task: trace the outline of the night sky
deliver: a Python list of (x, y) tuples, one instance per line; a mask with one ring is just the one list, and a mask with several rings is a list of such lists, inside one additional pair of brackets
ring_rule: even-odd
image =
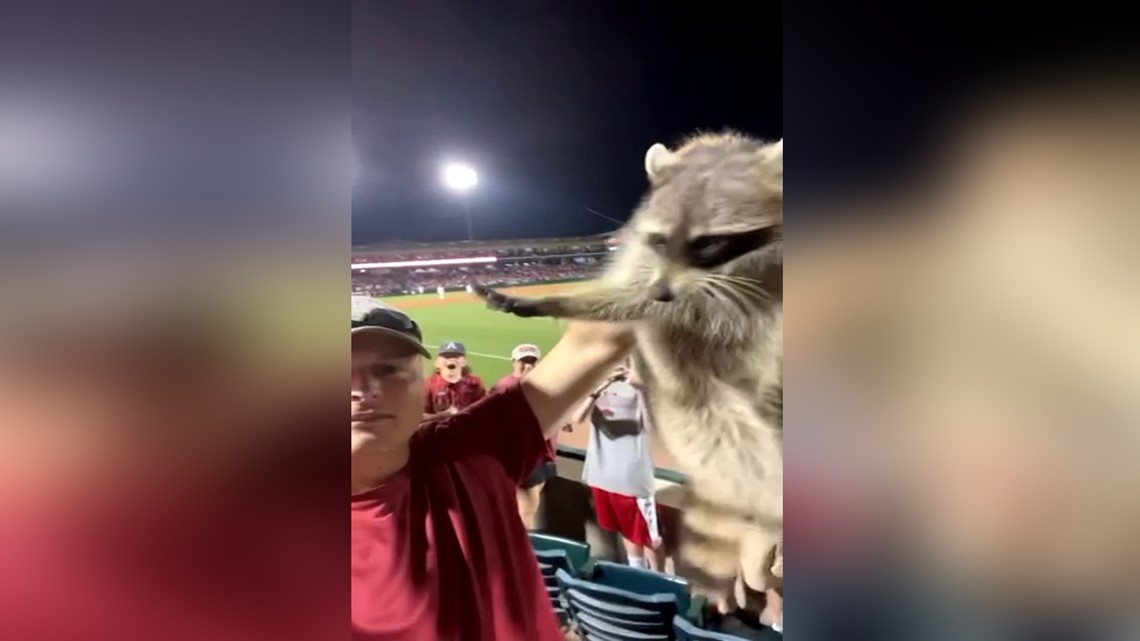
[(643, 156), (653, 142), (673, 143), (696, 129), (735, 128), (764, 138), (782, 137), (782, 52), (780, 3), (701, 2), (696, 12), (691, 3), (617, 0), (535, 1), (353, 0), (353, 138), (358, 168), (353, 200), (353, 245), (392, 240), (441, 241), (467, 238), (461, 201), (439, 184), (439, 167), (446, 158), (472, 163), (480, 171), (480, 184), (468, 194), (476, 239), (548, 237), (602, 233), (618, 226), (585, 211), (587, 207), (617, 219), (626, 219), (645, 189)]

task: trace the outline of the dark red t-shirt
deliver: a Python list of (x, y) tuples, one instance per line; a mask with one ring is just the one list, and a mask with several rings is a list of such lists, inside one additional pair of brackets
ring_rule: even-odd
[(456, 383), (449, 383), (437, 372), (427, 379), (425, 387), (425, 395), (424, 412), (428, 414), (434, 414), (452, 407), (462, 410), (472, 405), (488, 394), (481, 378), (473, 374), (464, 375)]
[[(511, 373), (499, 380), (491, 390), (492, 393), (503, 391), (510, 388), (518, 385), (521, 377), (513, 373)], [(549, 462), (551, 463), (556, 462), (556, 454), (557, 436), (545, 441), (542, 462), (545, 463)]]
[(354, 639), (374, 641), (554, 641), (563, 639), (525, 530), (517, 511), (516, 488), (541, 460), (543, 445), (542, 432), (520, 388), (516, 387), (491, 395), (458, 415), (424, 425), (412, 439), (410, 460), (405, 468), (377, 489), (352, 497), (352, 621)]

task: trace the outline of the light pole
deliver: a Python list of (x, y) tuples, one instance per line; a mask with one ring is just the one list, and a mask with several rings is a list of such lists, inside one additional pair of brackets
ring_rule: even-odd
[(470, 166), (460, 163), (446, 163), (442, 170), (442, 179), (445, 186), (449, 189), (459, 194), (466, 218), (469, 242), (473, 240), (472, 222), (466, 193), (478, 183), (478, 176), (476, 171)]

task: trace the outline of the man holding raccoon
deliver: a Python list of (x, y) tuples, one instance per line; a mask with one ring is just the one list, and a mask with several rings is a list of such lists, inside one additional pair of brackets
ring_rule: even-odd
[(524, 378), (454, 415), (421, 425), (425, 379), (422, 359), (429, 356), (417, 324), (403, 312), (369, 297), (353, 297), (351, 340), (351, 411), (352, 621), (354, 638), (391, 641), (479, 640), (490, 641), (551, 641), (564, 639), (516, 507), (516, 489), (542, 461), (546, 439), (556, 436), (568, 413), (604, 379), (633, 345), (632, 333), (621, 324), (570, 322), (562, 339)]

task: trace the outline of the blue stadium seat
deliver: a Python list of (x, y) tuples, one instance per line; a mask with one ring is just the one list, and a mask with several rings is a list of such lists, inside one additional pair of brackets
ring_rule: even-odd
[(571, 560), (569, 555), (565, 550), (559, 549), (554, 549), (542, 550), (536, 549), (535, 554), (537, 558), (544, 575), (553, 577), (556, 569), (564, 569), (574, 575), (578, 575), (578, 569)]
[(589, 578), (595, 582), (638, 593), (667, 593), (676, 595), (679, 613), (698, 625), (704, 625), (706, 600), (701, 597), (694, 597), (690, 595), (688, 583), (679, 577), (649, 570), (606, 561), (598, 561), (591, 567)]
[(677, 596), (672, 593), (645, 594), (617, 588), (594, 582), (586, 578), (578, 578), (561, 569), (556, 571), (556, 577), (563, 593), (563, 601), (570, 613), (572, 619), (587, 638), (600, 640), (611, 639), (619, 641), (632, 640), (646, 641), (672, 638), (672, 618), (678, 614)]
[(606, 561), (597, 561), (592, 568), (589, 578), (596, 583), (640, 594), (673, 594), (676, 598), (679, 612), (683, 614), (689, 610), (691, 599), (687, 582), (683, 579), (659, 572)]
[(782, 635), (770, 628), (766, 628), (754, 636), (745, 637), (703, 629), (680, 616), (676, 616), (673, 621), (675, 636), (676, 641), (782, 641)]
[(590, 547), (588, 543), (551, 535), (531, 532), (529, 536), (532, 546), (537, 552), (553, 550), (561, 550), (565, 551), (573, 568), (578, 572), (585, 566), (590, 557)]
[(672, 641), (672, 634), (669, 629), (645, 631), (641, 630), (632, 630), (626, 627), (604, 621), (585, 613), (579, 612), (577, 618), (579, 631), (588, 639), (592, 641), (602, 640), (625, 641)]
[(554, 573), (560, 569), (576, 577), (577, 573), (570, 560), (568, 554), (565, 550), (557, 549), (549, 550), (534, 550), (543, 576), (545, 585), (555, 611), (563, 625), (569, 624), (570, 619), (569, 614), (565, 609), (562, 602), (562, 592)]
[(572, 609), (595, 616), (600, 619), (617, 623), (623, 623), (633, 628), (642, 629), (656, 627), (662, 627), (661, 616), (659, 610), (633, 605), (624, 605), (591, 596), (580, 591), (576, 591), (567, 595), (567, 599)]

